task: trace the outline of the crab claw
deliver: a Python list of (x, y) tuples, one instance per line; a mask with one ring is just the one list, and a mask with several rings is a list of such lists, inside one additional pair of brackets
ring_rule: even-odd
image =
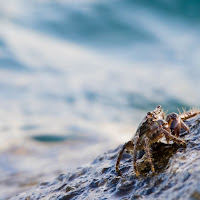
[(180, 133), (181, 125), (181, 120), (178, 115), (177, 113), (171, 113), (167, 115), (166, 119), (169, 124), (172, 135), (176, 135), (174, 136), (179, 137)]

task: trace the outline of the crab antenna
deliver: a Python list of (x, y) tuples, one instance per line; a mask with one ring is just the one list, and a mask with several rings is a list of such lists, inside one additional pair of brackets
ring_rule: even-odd
[(178, 107), (177, 109), (179, 113), (180, 116), (181, 113), (179, 108)]

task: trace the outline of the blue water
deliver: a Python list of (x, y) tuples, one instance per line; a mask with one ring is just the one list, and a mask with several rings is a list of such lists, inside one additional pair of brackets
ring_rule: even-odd
[(158, 103), (169, 112), (182, 108), (198, 107), (200, 96), (199, 90), (200, 64), (200, 22), (200, 2), (196, 0), (158, 1), (121, 0), (101, 1), (96, 0), (62, 1), (28, 1), (22, 0), (14, 1), (8, 0), (0, 5), (0, 115), (1, 119), (0, 128), (1, 132), (0, 145), (0, 190), (4, 192), (0, 193), (0, 199), (4, 199), (33, 186), (40, 182), (54, 177), (59, 174), (74, 170), (78, 166), (88, 164), (99, 154), (116, 147), (132, 137), (137, 126), (147, 111), (152, 110)]

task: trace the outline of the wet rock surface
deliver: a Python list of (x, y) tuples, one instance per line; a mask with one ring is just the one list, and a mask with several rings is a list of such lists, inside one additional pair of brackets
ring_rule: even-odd
[(99, 157), (88, 166), (79, 168), (74, 172), (67, 174), (62, 174), (53, 181), (51, 182), (44, 182), (30, 190), (17, 195), (10, 199), (15, 200), (35, 200), (39, 199), (58, 200), (64, 200), (75, 199), (80, 200), (99, 199), (103, 200), (110, 199), (132, 199), (130, 200), (139, 199), (175, 199), (187, 199), (196, 200), (200, 199), (200, 115), (185, 122), (190, 126), (191, 133), (182, 132), (181, 137), (188, 142), (187, 148), (174, 144), (157, 143), (153, 145), (151, 151), (156, 173), (151, 172), (149, 164), (142, 155), (143, 151), (139, 153), (141, 158), (137, 160), (141, 175), (137, 178), (133, 171), (132, 162), (132, 158), (130, 154), (124, 153), (121, 162), (120, 169), (121, 175), (116, 174), (115, 169), (115, 164), (117, 156), (121, 146), (114, 150), (112, 150)]

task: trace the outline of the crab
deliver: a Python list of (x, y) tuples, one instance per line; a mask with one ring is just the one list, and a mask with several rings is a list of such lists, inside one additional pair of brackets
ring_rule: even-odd
[(136, 161), (137, 161), (137, 152), (140, 150), (145, 150), (146, 155), (151, 168), (152, 172), (156, 172), (152, 161), (150, 149), (151, 144), (155, 143), (165, 136), (167, 143), (171, 140), (176, 143), (186, 146), (186, 142), (179, 137), (181, 128), (182, 128), (189, 133), (190, 131), (188, 126), (183, 121), (186, 120), (199, 114), (200, 114), (200, 110), (190, 110), (181, 114), (173, 113), (168, 114), (165, 118), (165, 114), (163, 110), (159, 104), (153, 111), (147, 112), (147, 114), (139, 125), (137, 129), (134, 137), (129, 141), (124, 144), (118, 155), (116, 166), (116, 172), (119, 173), (119, 169), (120, 161), (124, 151), (125, 150), (132, 153), (133, 157), (133, 166), (135, 171), (135, 175), (139, 177), (139, 173)]

